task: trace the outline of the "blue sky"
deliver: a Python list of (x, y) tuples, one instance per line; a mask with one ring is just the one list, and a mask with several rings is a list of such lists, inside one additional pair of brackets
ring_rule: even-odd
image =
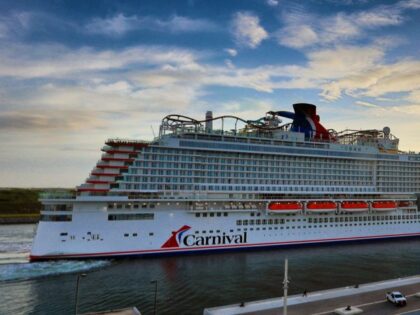
[(217, 114), (235, 114), (248, 119), (260, 118), (267, 110), (288, 110), (294, 102), (316, 103), (324, 126), (338, 130), (391, 127), (391, 132), (400, 138), (400, 149), (420, 151), (418, 136), (420, 132), (420, 36), (420, 0), (383, 1), (331, 0), (287, 1), (283, 0), (205, 1), (1, 1), (0, 6), (0, 171), (0, 186), (43, 187), (53, 186), (72, 187), (82, 183), (100, 156), (100, 148), (107, 137), (152, 139), (152, 129), (157, 131), (162, 117), (171, 113), (186, 114), (201, 118), (208, 109)]

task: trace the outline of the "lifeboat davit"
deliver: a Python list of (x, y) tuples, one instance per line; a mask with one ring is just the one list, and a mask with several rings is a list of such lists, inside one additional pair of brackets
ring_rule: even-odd
[(302, 211), (303, 207), (302, 203), (297, 201), (280, 201), (276, 202), (270, 202), (268, 205), (268, 209), (270, 212), (279, 213), (289, 214), (290, 213), (297, 213), (301, 211)]
[(396, 209), (397, 207), (397, 202), (393, 201), (385, 200), (387, 201), (373, 201), (371, 205), (373, 211), (391, 211)]
[(306, 210), (310, 212), (335, 212), (337, 209), (337, 203), (332, 201), (309, 201), (306, 206)]
[(364, 212), (369, 210), (369, 204), (365, 201), (342, 201), (341, 204), (341, 210), (347, 212)]

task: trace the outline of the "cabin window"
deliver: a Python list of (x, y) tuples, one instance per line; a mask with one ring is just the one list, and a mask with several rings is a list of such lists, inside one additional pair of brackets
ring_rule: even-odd
[(134, 214), (109, 214), (108, 216), (108, 220), (110, 221), (129, 220), (153, 220), (154, 218), (154, 214), (152, 213), (138, 213)]
[(70, 215), (41, 215), (40, 220), (41, 221), (58, 222), (72, 221), (72, 216)]

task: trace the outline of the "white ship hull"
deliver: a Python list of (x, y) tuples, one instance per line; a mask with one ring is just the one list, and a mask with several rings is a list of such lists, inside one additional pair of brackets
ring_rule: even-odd
[[(30, 260), (104, 257), (190, 253), (196, 252), (306, 245), (307, 244), (343, 242), (420, 236), (420, 219), (418, 213), (399, 210), (384, 214), (370, 213), (344, 213), (312, 214), (304, 213), (293, 215), (274, 215), (266, 213), (256, 216), (260, 212), (230, 211), (210, 212), (194, 212), (170, 205), (161, 206), (154, 210), (133, 211), (129, 213), (149, 214), (153, 212), (154, 220), (129, 220), (109, 221), (109, 211), (105, 203), (95, 203), (76, 206), (73, 212), (72, 222), (39, 222)], [(245, 220), (248, 225), (243, 225)]]

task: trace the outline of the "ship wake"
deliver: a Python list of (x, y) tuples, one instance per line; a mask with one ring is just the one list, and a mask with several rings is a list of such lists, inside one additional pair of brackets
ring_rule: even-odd
[(12, 263), (7, 263), (0, 264), (0, 281), (10, 281), (23, 280), (42, 277), (58, 275), (63, 274), (78, 273), (106, 267), (112, 263), (110, 260), (95, 260), (73, 261), (66, 260), (58, 261), (51, 261), (32, 263), (27, 263), (27, 254), (25, 254), (26, 262)]

